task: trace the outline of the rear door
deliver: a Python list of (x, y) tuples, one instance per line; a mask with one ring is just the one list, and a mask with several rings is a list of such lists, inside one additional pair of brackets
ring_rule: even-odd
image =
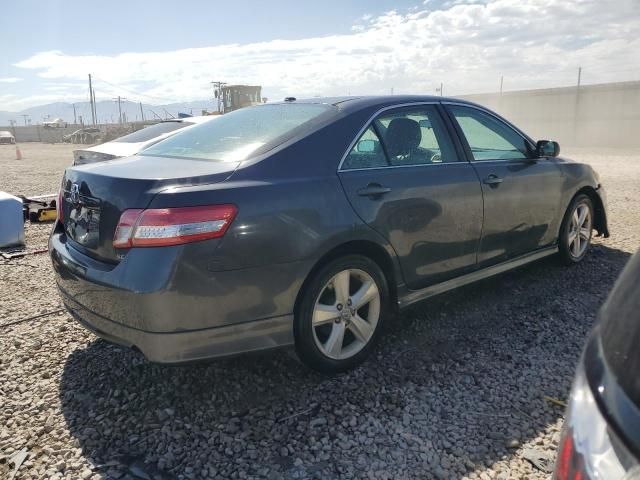
[(418, 289), (453, 277), (475, 268), (482, 225), (482, 195), (478, 178), (472, 166), (454, 146), (438, 107), (432, 103), (385, 110), (365, 128), (341, 163), (339, 176), (345, 191), (354, 209), (363, 220), (390, 242), (398, 256), (408, 288)]
[(450, 104), (445, 106), (450, 113), (481, 181), (484, 199), (484, 220), (483, 233), (477, 263), (482, 267), (521, 255), (556, 242), (557, 233), (551, 227), (555, 218), (560, 214), (563, 177), (562, 171), (552, 159), (535, 158), (534, 147), (528, 139), (501, 119), (489, 112), (473, 106)]

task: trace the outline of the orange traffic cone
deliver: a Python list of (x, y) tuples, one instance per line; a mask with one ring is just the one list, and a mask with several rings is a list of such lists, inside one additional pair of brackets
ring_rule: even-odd
[(22, 160), (22, 155), (21, 151), (18, 146), (17, 144), (16, 147), (16, 160)]

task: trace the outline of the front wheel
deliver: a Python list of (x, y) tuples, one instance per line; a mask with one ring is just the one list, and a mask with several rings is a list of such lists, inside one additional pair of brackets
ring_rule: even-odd
[(592, 235), (593, 221), (593, 205), (591, 200), (587, 195), (581, 194), (574, 198), (565, 215), (560, 233), (559, 244), (560, 255), (564, 263), (571, 265), (580, 262), (585, 256), (589, 248)]
[(303, 292), (295, 320), (294, 329), (296, 353), (307, 366), (325, 373), (335, 373), (350, 369), (361, 363), (370, 353), (379, 336), (389, 305), (388, 287), (384, 274), (378, 265), (369, 258), (358, 255), (348, 255), (332, 261), (319, 270), (308, 283)]

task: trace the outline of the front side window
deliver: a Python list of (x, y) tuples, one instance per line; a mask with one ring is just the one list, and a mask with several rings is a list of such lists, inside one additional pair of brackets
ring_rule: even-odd
[(215, 120), (196, 125), (164, 140), (141, 152), (140, 155), (146, 155), (228, 162), (241, 161), (246, 159), (263, 147), (268, 148), (274, 147), (282, 141), (294, 130), (326, 113), (330, 114), (336, 107), (323, 104), (304, 104), (278, 104), (249, 107), (225, 114)]
[(448, 163), (457, 161), (457, 156), (453, 146), (447, 135), (442, 119), (434, 106), (422, 106), (418, 107), (400, 108), (394, 111), (384, 113), (376, 118), (355, 144), (345, 159), (342, 166), (342, 170), (393, 166), (404, 166)]
[(489, 160), (513, 160), (529, 158), (527, 142), (524, 138), (509, 126), (492, 116), (477, 109), (458, 106), (449, 106), (450, 110), (457, 121), (470, 147), (474, 160), (478, 161)]

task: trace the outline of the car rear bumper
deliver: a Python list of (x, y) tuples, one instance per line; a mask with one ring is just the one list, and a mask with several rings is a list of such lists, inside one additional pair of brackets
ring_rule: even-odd
[(151, 361), (162, 363), (179, 363), (289, 345), (293, 343), (293, 305), (302, 280), (298, 280), (301, 265), (296, 263), (232, 271), (211, 272), (205, 260), (199, 269), (185, 260), (182, 247), (149, 248), (132, 251), (118, 264), (112, 265), (97, 261), (81, 253), (68, 243), (64, 234), (54, 231), (49, 240), (49, 248), (58, 286), (66, 308), (78, 321), (101, 337), (118, 344), (137, 348)]
[(289, 315), (234, 325), (193, 331), (170, 333), (157, 333), (140, 330), (114, 322), (84, 307), (61, 290), (65, 307), (78, 322), (101, 338), (116, 344), (137, 349), (150, 361), (158, 363), (176, 364), (263, 350), (289, 345), (293, 343), (292, 328), (293, 316)]

